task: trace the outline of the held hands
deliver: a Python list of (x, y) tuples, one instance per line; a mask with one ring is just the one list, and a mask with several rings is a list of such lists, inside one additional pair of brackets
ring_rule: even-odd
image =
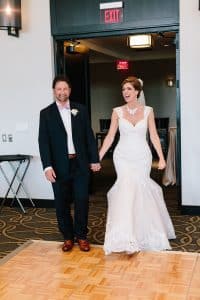
[(54, 183), (56, 180), (56, 175), (53, 169), (54, 168), (50, 168), (46, 170), (45, 173), (46, 179), (52, 183)]
[(159, 159), (158, 165), (158, 169), (161, 170), (162, 170), (166, 167), (166, 163), (164, 159)]
[[(56, 175), (53, 169), (54, 168), (50, 168), (45, 171), (45, 175), (46, 179), (52, 183), (54, 183), (56, 180)], [(100, 170), (101, 168), (101, 167), (100, 163), (93, 163), (95, 164), (90, 164), (90, 167), (93, 172), (96, 172)]]
[(101, 167), (100, 163), (92, 163), (91, 165), (90, 163), (90, 168), (93, 172), (97, 172), (100, 171)]

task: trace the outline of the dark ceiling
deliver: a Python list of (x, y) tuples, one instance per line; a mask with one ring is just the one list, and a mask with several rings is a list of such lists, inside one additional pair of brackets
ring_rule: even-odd
[(112, 61), (117, 59), (138, 60), (148, 60), (161, 59), (174, 58), (176, 57), (175, 44), (175, 40), (176, 36), (175, 32), (166, 32), (162, 33), (155, 33), (151, 34), (153, 43), (151, 49), (143, 49), (137, 50), (129, 47), (127, 41), (129, 36), (125, 35), (121, 36), (109, 37), (94, 38), (78, 40), (81, 44), (86, 46), (89, 48), (90, 58), (90, 62), (93, 63)]

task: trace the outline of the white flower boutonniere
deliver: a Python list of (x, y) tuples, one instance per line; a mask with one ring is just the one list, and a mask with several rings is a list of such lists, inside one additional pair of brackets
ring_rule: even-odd
[(79, 112), (78, 109), (71, 109), (71, 114), (74, 116), (76, 116), (78, 113)]

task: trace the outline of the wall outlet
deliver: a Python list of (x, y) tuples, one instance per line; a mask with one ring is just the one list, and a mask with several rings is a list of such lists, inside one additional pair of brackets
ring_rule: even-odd
[(13, 135), (12, 134), (8, 134), (8, 142), (13, 142)]
[(6, 134), (2, 134), (2, 142), (7, 142), (7, 135)]

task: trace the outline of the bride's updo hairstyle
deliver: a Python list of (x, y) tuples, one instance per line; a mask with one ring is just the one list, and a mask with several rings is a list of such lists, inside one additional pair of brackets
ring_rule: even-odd
[(138, 77), (132, 76), (127, 77), (124, 81), (123, 81), (121, 85), (122, 87), (123, 89), (123, 87), (126, 83), (130, 83), (138, 92), (137, 98), (139, 98), (140, 94), (142, 90), (143, 84), (142, 80), (137, 78)]

